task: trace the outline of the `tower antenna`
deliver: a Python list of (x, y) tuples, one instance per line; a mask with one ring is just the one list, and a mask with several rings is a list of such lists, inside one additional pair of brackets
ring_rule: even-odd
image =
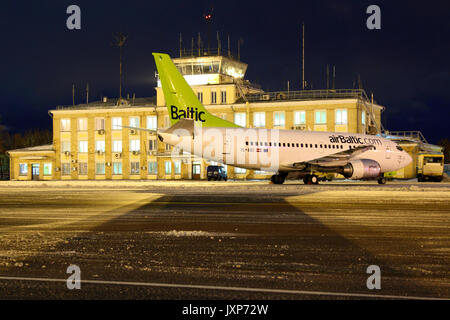
[(305, 52), (304, 47), (305, 41), (304, 37), (305, 33), (305, 26), (303, 22), (302, 24), (302, 90), (306, 89), (305, 88), (305, 76), (304, 72), (305, 60)]
[(122, 104), (121, 103), (122, 97), (122, 66), (123, 52), (123, 48), (125, 45), (126, 41), (128, 37), (121, 32), (117, 33), (118, 34), (113, 35), (115, 40), (114, 45), (119, 48), (119, 60), (120, 58), (119, 67), (119, 78), (120, 76), (119, 83), (119, 96), (118, 105)]

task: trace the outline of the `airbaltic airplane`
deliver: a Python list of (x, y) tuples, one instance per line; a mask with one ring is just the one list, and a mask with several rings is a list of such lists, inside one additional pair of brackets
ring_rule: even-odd
[[(349, 179), (378, 179), (379, 184), (385, 184), (383, 173), (401, 169), (412, 161), (411, 157), (394, 142), (378, 136), (358, 134), (288, 130), (243, 128), (233, 123), (210, 114), (201, 103), (167, 54), (153, 52), (172, 126), (165, 130), (157, 130), (157, 135), (161, 141), (200, 157), (241, 168), (277, 172), (270, 178), (273, 183), (282, 184), (286, 178), (303, 178), (304, 184), (317, 184), (319, 180), (317, 172), (338, 173)], [(139, 130), (152, 131), (148, 129), (134, 128)]]

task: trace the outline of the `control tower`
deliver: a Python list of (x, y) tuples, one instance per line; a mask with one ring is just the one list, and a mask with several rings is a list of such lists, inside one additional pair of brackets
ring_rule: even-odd
[[(230, 54), (225, 54), (218, 49), (212, 49), (208, 51), (183, 51), (180, 57), (172, 59), (174, 63), (187, 82), (197, 94), (200, 101), (205, 104), (227, 104), (234, 103), (239, 98), (250, 93), (262, 93), (261, 89), (244, 79), (247, 68), (247, 64), (236, 59)], [(164, 106), (165, 104), (160, 81), (158, 76), (157, 88), (157, 106)]]

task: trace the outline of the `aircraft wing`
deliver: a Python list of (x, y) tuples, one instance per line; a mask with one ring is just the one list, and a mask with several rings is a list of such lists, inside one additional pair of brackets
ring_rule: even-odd
[(310, 161), (294, 163), (293, 166), (295, 168), (303, 168), (309, 165), (328, 167), (342, 166), (348, 163), (351, 158), (364, 152), (374, 149), (374, 146), (370, 145), (362, 145), (357, 147), (350, 149), (342, 151), (329, 155), (311, 160)]

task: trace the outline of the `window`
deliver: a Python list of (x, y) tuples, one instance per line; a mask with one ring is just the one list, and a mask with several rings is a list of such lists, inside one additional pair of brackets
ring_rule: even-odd
[(285, 125), (285, 113), (282, 111), (278, 112), (274, 112), (274, 126), (279, 126), (284, 127)]
[(172, 149), (171, 145), (167, 144), (165, 144), (165, 150), (166, 152), (170, 152)]
[(119, 153), (122, 152), (122, 140), (113, 140), (112, 151), (113, 152)]
[(149, 162), (148, 165), (148, 173), (151, 174), (157, 174), (157, 162)]
[(96, 174), (99, 175), (104, 175), (105, 173), (105, 163), (96, 163)]
[(112, 130), (122, 130), (122, 118), (120, 117), (113, 117), (112, 120)]
[(139, 121), (139, 117), (130, 117), (129, 120), (129, 126), (132, 127), (139, 128), (140, 126)]
[(95, 130), (104, 130), (105, 128), (105, 119), (103, 118), (96, 118), (95, 121)]
[(165, 115), (164, 118), (164, 128), (169, 128), (171, 125), (171, 123), (168, 115)]
[(346, 125), (347, 123), (347, 110), (345, 109), (337, 109), (335, 113), (335, 124), (338, 125)]
[(366, 123), (366, 118), (365, 111), (362, 111), (362, 117), (361, 121), (362, 125), (365, 125)]
[(197, 97), (200, 102), (203, 103), (203, 92), (199, 91), (198, 93), (197, 91)]
[(131, 174), (139, 174), (140, 172), (139, 162), (131, 162)]
[(234, 120), (235, 124), (240, 125), (238, 126), (246, 127), (246, 113), (242, 112), (240, 113), (235, 113)]
[(70, 163), (62, 163), (62, 175), (70, 175)]
[(131, 152), (136, 151), (140, 151), (140, 140), (136, 139), (132, 140), (130, 140), (130, 150)]
[(70, 152), (70, 141), (62, 141), (61, 144), (61, 148), (62, 152)]
[(164, 162), (165, 166), (165, 173), (166, 175), (170, 175), (171, 173), (171, 161), (166, 161)]
[(87, 153), (88, 151), (88, 141), (84, 140), (80, 140), (79, 143), (79, 148), (78, 152), (81, 153)]
[(216, 91), (212, 91), (211, 94), (211, 104), (216, 104), (217, 102), (217, 93)]
[(80, 162), (79, 165), (79, 175), (87, 175), (88, 173), (88, 163), (84, 162)]
[(181, 174), (181, 161), (174, 161), (174, 173), (177, 175)]
[(61, 131), (70, 131), (70, 119), (61, 119)]
[(246, 169), (235, 167), (235, 170), (234, 170), (236, 174), (244, 174), (246, 173)]
[(306, 122), (306, 112), (304, 111), (295, 111), (294, 114), (294, 125), (298, 125), (305, 124)]
[(147, 116), (147, 129), (154, 130), (158, 129), (157, 128), (157, 117), (155, 116)]
[(149, 145), (149, 151), (156, 151), (157, 147), (157, 143), (156, 139), (153, 139), (148, 141)]
[(265, 112), (255, 112), (253, 115), (253, 122), (254, 127), (258, 128), (259, 127), (265, 127)]
[(48, 176), (52, 174), (52, 163), (44, 163), (44, 176)]
[(226, 91), (221, 91), (221, 102), (222, 104), (226, 104), (227, 100)]
[(25, 175), (25, 177), (28, 173), (28, 164), (19, 164), (19, 175), (23, 175), (21, 176)]
[(99, 152), (105, 152), (105, 141), (103, 140), (96, 140), (96, 147), (95, 151), (97, 152), (101, 151)]
[(113, 162), (113, 174), (116, 175), (121, 175), (122, 173), (122, 163), (120, 162)]
[(315, 124), (326, 124), (326, 111), (322, 110), (315, 112)]
[(81, 118), (79, 119), (78, 120), (78, 131), (87, 131), (88, 127), (88, 119), (86, 118)]

